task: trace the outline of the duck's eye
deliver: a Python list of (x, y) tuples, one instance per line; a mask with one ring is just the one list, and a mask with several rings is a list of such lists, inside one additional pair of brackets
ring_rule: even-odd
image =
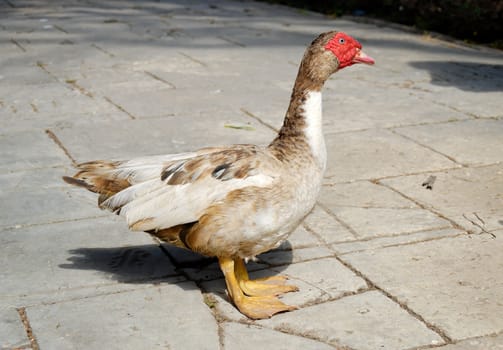
[(344, 44), (345, 43), (345, 39), (343, 38), (339, 38), (339, 44)]

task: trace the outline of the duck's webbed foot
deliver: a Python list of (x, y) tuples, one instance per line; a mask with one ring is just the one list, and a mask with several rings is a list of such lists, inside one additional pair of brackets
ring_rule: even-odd
[(298, 291), (298, 286), (285, 284), (289, 277), (285, 276), (274, 276), (251, 280), (250, 280), (244, 263), (242, 259), (234, 259), (234, 264), (235, 274), (242, 291), (249, 296), (278, 296), (290, 292)]
[(275, 296), (291, 291), (299, 290), (297, 287), (284, 284), (286, 278), (274, 278), (262, 279), (262, 281), (255, 281), (249, 280), (244, 263), (241, 259), (219, 258), (219, 264), (224, 274), (229, 295), (233, 302), (240, 311), (249, 318), (256, 319), (270, 318), (273, 314), (297, 309), (297, 307), (284, 304)]

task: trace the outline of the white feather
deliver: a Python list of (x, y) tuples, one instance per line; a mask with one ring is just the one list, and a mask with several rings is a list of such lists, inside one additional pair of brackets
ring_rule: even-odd
[(318, 91), (311, 91), (307, 94), (307, 98), (303, 106), (305, 119), (307, 125), (305, 131), (307, 140), (313, 155), (317, 161), (321, 170), (325, 170), (327, 157), (326, 148), (322, 128), (322, 94)]
[(129, 226), (134, 230), (143, 231), (166, 228), (185, 223), (196, 221), (209, 206), (215, 202), (223, 198), (230, 192), (234, 190), (250, 186), (266, 186), (272, 183), (273, 178), (262, 174), (240, 179), (233, 179), (226, 181), (220, 181), (212, 177), (208, 177), (203, 181), (180, 185), (168, 185), (160, 180), (158, 183), (159, 187), (153, 185), (153, 190), (129, 202), (120, 211), (121, 216), (125, 216)]

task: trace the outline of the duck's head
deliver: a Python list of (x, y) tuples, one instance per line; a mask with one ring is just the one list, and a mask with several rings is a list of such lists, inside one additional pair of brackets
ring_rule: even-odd
[(354, 64), (360, 63), (372, 65), (376, 62), (362, 51), (362, 45), (356, 40), (350, 36), (342, 32), (332, 32), (327, 34), (326, 42), (323, 46), (324, 49), (332, 53), (338, 61), (338, 70)]
[(343, 32), (331, 31), (319, 35), (311, 44), (306, 51), (301, 69), (302, 72), (308, 76), (314, 81), (323, 82), (332, 74), (338, 70), (356, 64), (361, 63), (371, 65), (375, 63), (374, 59), (364, 53), (361, 45), (358, 41)]

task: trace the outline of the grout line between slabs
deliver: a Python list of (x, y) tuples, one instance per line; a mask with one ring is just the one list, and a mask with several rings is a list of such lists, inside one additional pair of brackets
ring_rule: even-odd
[(443, 339), (445, 343), (452, 343), (453, 341), (444, 331), (437, 326), (433, 324), (428, 322), (420, 315), (407, 306), (405, 303), (401, 303), (397, 298), (386, 291), (380, 287), (364, 274), (342, 258), (327, 243), (322, 237), (320, 237), (321, 241), (333, 252), (333, 257), (350, 270), (356, 275), (364, 280), (368, 286), (368, 290), (375, 289), (379, 291), (399, 305), (402, 309), (421, 322), (428, 328), (437, 334)]
[(181, 51), (180, 51), (177, 53), (184, 57), (192, 61), (193, 62), (198, 64), (202, 66), (203, 67), (207, 67), (207, 64), (185, 53)]
[(353, 235), (357, 240), (362, 238), (361, 235), (348, 224), (344, 221), (341, 219), (327, 207), (323, 204), (318, 201), (317, 200), (317, 205), (328, 214), (331, 216), (341, 225)]
[[(325, 176), (324, 179), (323, 186), (335, 186), (341, 184), (351, 184), (359, 182), (368, 181), (374, 183), (377, 181), (396, 178), (408, 176), (420, 175), (450, 171), (465, 168), (457, 163), (456, 162), (456, 166), (447, 167), (445, 168), (424, 170), (413, 172), (394, 175), (386, 175), (381, 177), (375, 178), (360, 178), (352, 180), (341, 181), (337, 182), (330, 182), (331, 179), (335, 177), (335, 175)], [(495, 165), (499, 164), (498, 162), (490, 164), (485, 164), (478, 166), (471, 166), (474, 168)]]
[(145, 69), (144, 73), (152, 78), (165, 84), (169, 86), (170, 88), (175, 89), (176, 89), (176, 86), (170, 82), (149, 71), (146, 71)]
[(21, 45), (18, 41), (12, 38), (10, 40), (12, 44), (13, 44), (19, 48), (22, 52), (26, 52), (27, 51), (25, 47)]
[(242, 112), (249, 117), (253, 118), (261, 124), (268, 128), (277, 133), (280, 131), (268, 123), (263, 121), (262, 119), (251, 112), (244, 108), (240, 108), (241, 112)]
[(103, 98), (109, 103), (116, 107), (119, 110), (127, 115), (128, 115), (131, 120), (136, 120), (137, 118), (120, 105), (111, 100), (109, 97), (105, 96)]
[(16, 230), (16, 229), (33, 227), (37, 226), (50, 225), (68, 222), (75, 222), (79, 221), (96, 219), (108, 217), (110, 216), (107, 214), (102, 214), (104, 215), (91, 216), (79, 218), (64, 219), (44, 222), (32, 223), (15, 224), (15, 225), (0, 227), (0, 232), (5, 231)]
[(151, 236), (153, 240), (167, 257), (175, 268), (175, 272), (179, 273), (179, 275), (184, 277), (188, 281), (195, 284), (200, 291), (203, 302), (208, 307), (209, 311), (213, 316), (218, 328), (219, 346), (221, 350), (223, 349), (223, 330), (220, 324), (225, 321), (223, 317), (218, 312), (216, 308), (211, 306), (211, 303), (209, 303), (208, 295), (213, 295), (205, 290), (202, 285), (203, 281), (198, 281), (191, 278), (187, 273), (184, 268), (179, 266), (174, 258), (170, 253), (163, 245), (161, 240), (154, 236)]
[(285, 334), (295, 336), (301, 338), (312, 340), (332, 347), (337, 350), (357, 350), (346, 345), (342, 345), (338, 344), (335, 345), (330, 343), (325, 340), (318, 337), (314, 334), (310, 332), (303, 332), (299, 333), (285, 325), (286, 324), (281, 324), (275, 327), (274, 326), (270, 326), (259, 324), (257, 324), (253, 321), (250, 322), (246, 320), (245, 321), (237, 322), (238, 323), (246, 325), (254, 325), (259, 327), (268, 329)]
[(431, 207), (429, 207), (399, 191), (394, 188), (393, 187), (383, 183), (379, 180), (375, 180), (377, 181), (373, 181), (373, 183), (379, 186), (381, 186), (388, 189), (419, 206), (421, 208), (428, 211), (441, 218), (449, 222), (453, 227), (454, 228), (460, 230), (464, 232), (468, 231), (463, 227), (453, 220), (447, 217)]
[(64, 153), (71, 161), (73, 163), (71, 164), (75, 166), (78, 164), (75, 159), (70, 153), (67, 149), (55, 134), (54, 132), (49, 129), (46, 129), (45, 132), (48, 136)]
[(436, 325), (427, 321), (425, 318), (410, 308), (407, 304), (402, 302), (396, 297), (385, 290), (379, 286), (357, 269), (348, 262), (336, 255), (336, 259), (358, 276), (366, 281), (370, 288), (374, 288), (396, 303), (398, 305), (404, 310), (422, 323), (429, 329), (437, 334), (448, 344), (453, 343), (453, 340), (440, 328)]
[(92, 43), (91, 46), (92, 47), (108, 56), (108, 57), (113, 58), (116, 56), (112, 53), (108, 51), (94, 43)]
[(408, 136), (401, 133), (394, 129), (390, 130), (393, 134), (394, 134), (412, 142), (433, 152), (440, 155), (457, 164), (463, 167), (467, 167), (467, 165), (463, 163), (460, 162), (453, 157), (450, 156), (444, 153), (439, 151), (428, 145), (422, 143)]
[[(394, 247), (398, 247), (411, 245), (428, 242), (432, 241), (436, 241), (453, 238), (461, 236), (466, 234), (460, 232), (460, 233), (438, 237), (434, 237), (426, 238), (408, 242), (399, 243), (384, 245), (376, 247), (370, 247), (343, 252), (337, 254), (337, 256), (343, 256), (355, 253), (365, 252), (371, 250), (378, 250), (390, 248)], [(332, 250), (336, 250), (333, 247)], [(354, 241), (357, 242), (362, 242), (360, 241)]]
[(365, 178), (335, 182), (325, 182), (330, 180), (335, 176), (324, 177), (324, 182), (321, 186), (329, 187), (333, 187), (338, 185), (351, 184), (362, 182), (370, 182), (376, 184), (383, 180), (394, 179), (402, 177), (412, 176), (419, 175), (425, 175), (437, 173), (444, 173), (450, 171), (454, 171), (466, 168), (477, 169), (484, 168), (501, 165), (503, 162), (497, 160), (497, 162), (486, 164), (476, 164), (464, 166), (457, 164), (457, 166), (439, 169), (433, 169), (415, 172), (402, 174), (393, 175), (389, 175), (376, 178)]
[(17, 309), (19, 315), (24, 326), (26, 333), (31, 345), (32, 350), (38, 350), (40, 349), (37, 341), (30, 324), (26, 313), (26, 309), (23, 307)]

